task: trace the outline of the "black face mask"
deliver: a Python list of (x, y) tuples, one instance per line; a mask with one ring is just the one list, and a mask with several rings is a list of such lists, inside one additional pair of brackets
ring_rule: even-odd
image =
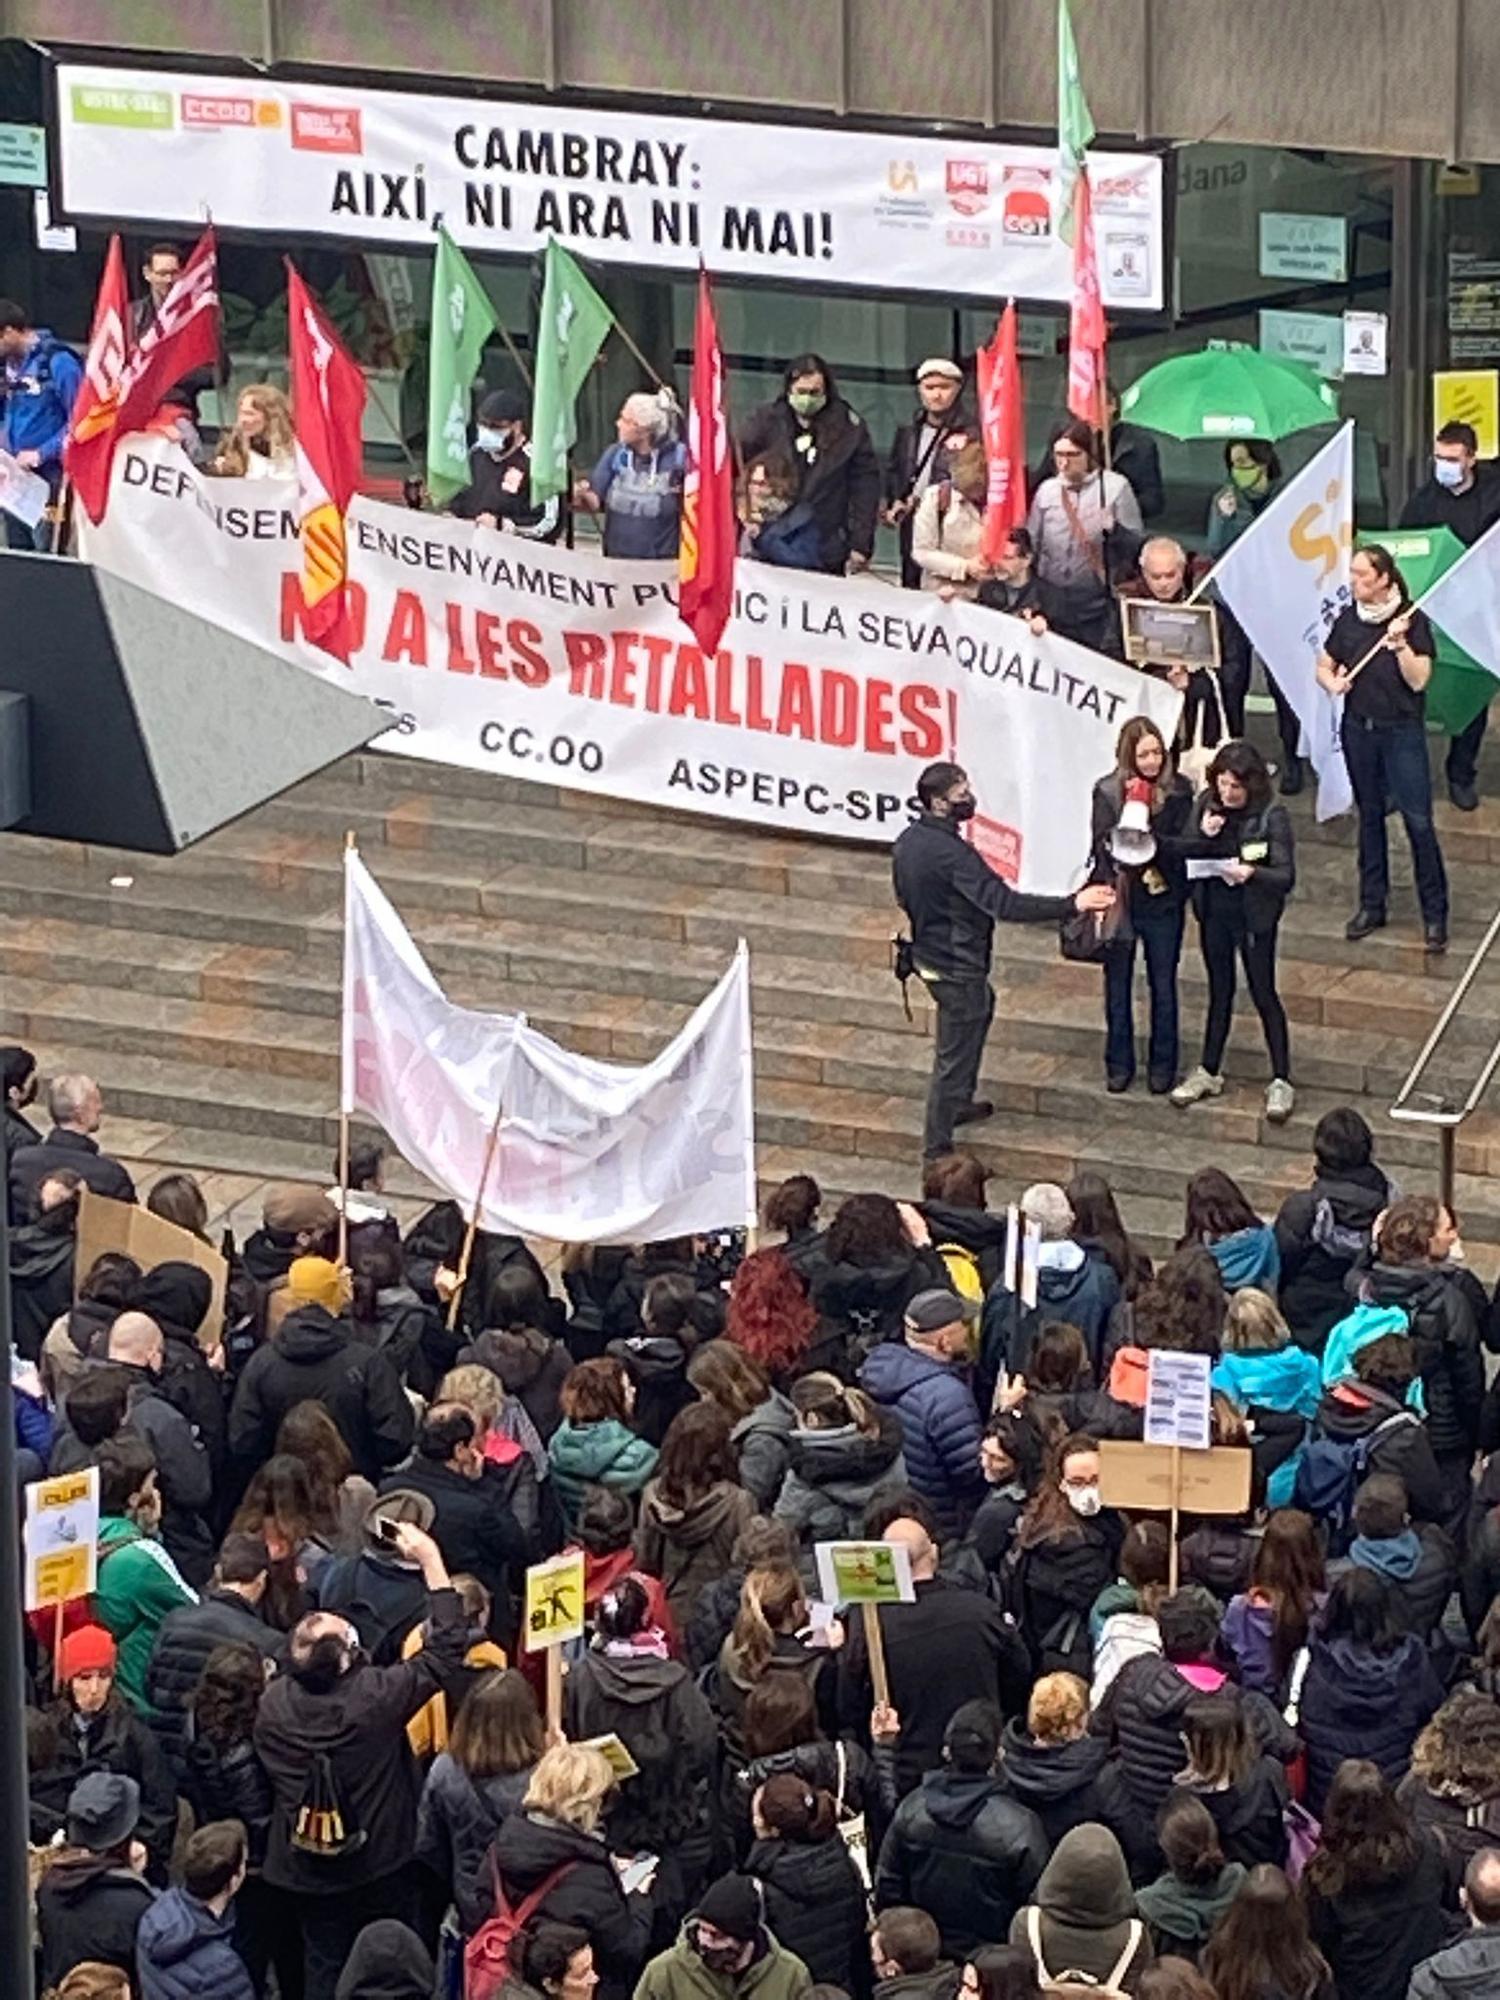
[(701, 1932), (695, 1929), (693, 1935), (693, 1948), (704, 1964), (712, 1971), (725, 1975), (732, 1975), (738, 1968), (743, 1949), (742, 1945), (736, 1944), (728, 1946), (708, 1946), (703, 1942)]
[(948, 815), (955, 823), (963, 823), (972, 819), (976, 810), (976, 801), (970, 797), (949, 802)]

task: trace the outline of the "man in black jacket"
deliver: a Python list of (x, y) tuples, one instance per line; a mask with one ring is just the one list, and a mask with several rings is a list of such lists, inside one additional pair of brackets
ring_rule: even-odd
[(502, 390), (487, 395), (478, 408), (474, 447), (469, 454), (470, 484), (454, 497), (447, 510), (456, 517), (534, 541), (555, 542), (561, 527), (559, 499), (552, 495), (539, 507), (531, 499), (531, 445), (528, 437), (526, 404), (514, 392)]
[(212, 1570), (214, 1542), (206, 1517), (213, 1495), (212, 1463), (194, 1424), (169, 1400), (162, 1382), (165, 1347), (160, 1325), (140, 1311), (123, 1312), (108, 1331), (107, 1360), (129, 1378), (127, 1426), (146, 1441), (154, 1455), (162, 1503), (161, 1540), (187, 1582), (197, 1589), (205, 1583)]
[(938, 762), (924, 769), (917, 782), (920, 817), (895, 840), (892, 857), (895, 895), (910, 921), (913, 964), (937, 1007), (933, 1068), (924, 1129), (924, 1158), (931, 1159), (953, 1150), (955, 1126), (990, 1117), (993, 1105), (975, 1098), (980, 1064), (996, 998), (989, 980), (995, 921), (1056, 923), (1075, 912), (1102, 912), (1112, 906), (1115, 892), (1105, 885), (1088, 885), (1070, 897), (1024, 895), (1010, 888), (963, 837), (961, 827), (974, 816), (976, 800), (966, 771), (952, 762)]
[(856, 573), (867, 568), (872, 557), (881, 489), (881, 470), (864, 420), (842, 399), (828, 363), (816, 354), (796, 357), (785, 369), (783, 395), (752, 412), (738, 440), (742, 464), (773, 450), (783, 453), (799, 472), (798, 498), (811, 509), (820, 531), (820, 568), (830, 574)]
[(35, 1194), (43, 1179), (57, 1169), (69, 1169), (96, 1193), (133, 1204), (137, 1195), (131, 1176), (119, 1162), (102, 1153), (96, 1136), (102, 1119), (102, 1095), (96, 1081), (80, 1072), (56, 1075), (48, 1086), (47, 1105), (53, 1128), (41, 1142), (17, 1148), (9, 1157), (9, 1180), (12, 1223), (30, 1220)]
[(512, 1635), (522, 1572), (533, 1550), (506, 1497), (507, 1483), (501, 1469), (486, 1460), (477, 1422), (468, 1408), (448, 1401), (430, 1406), (418, 1431), (413, 1463), (387, 1478), (382, 1489), (420, 1492), (434, 1503), (430, 1533), (441, 1550), (450, 1573), (474, 1575), (490, 1594), (496, 1634)]
[(898, 529), (903, 584), (912, 590), (920, 586), (921, 574), (911, 556), (912, 521), (917, 507), (928, 486), (946, 479), (950, 460), (979, 430), (977, 418), (962, 401), (963, 373), (959, 365), (941, 356), (924, 360), (914, 372), (919, 404), (911, 419), (897, 429), (885, 469), (883, 519)]
[(0, 1045), (0, 1087), (3, 1091), (5, 1158), (7, 1162), (19, 1149), (41, 1144), (41, 1135), (24, 1115), (25, 1110), (35, 1101), (38, 1089), (37, 1063), (31, 1051), (18, 1045)]
[(956, 1710), (943, 1736), (943, 1768), (929, 1772), (899, 1806), (881, 1848), (875, 1882), (876, 1907), (912, 1903), (929, 1911), (939, 1923), (944, 1953), (956, 1960), (966, 1958), (979, 1943), (1007, 1936), (1014, 1914), (1029, 1900), (1049, 1855), (1048, 1843), (1037, 1815), (1014, 1798), (1004, 1777), (995, 1774), (1002, 1725), (998, 1710), (986, 1701), (972, 1701)]
[(268, 1582), (269, 1555), (260, 1537), (234, 1532), (222, 1543), (211, 1580), (197, 1604), (180, 1606), (168, 1612), (159, 1626), (147, 1671), (147, 1692), (155, 1728), (175, 1767), (181, 1770), (188, 1708), (210, 1654), (220, 1645), (236, 1642), (252, 1645), (264, 1658), (280, 1662), (285, 1650), (284, 1637), (265, 1623), (259, 1611)]
[(356, 1472), (374, 1481), (405, 1457), (413, 1439), (412, 1407), (388, 1358), (357, 1340), (345, 1320), (333, 1316), (323, 1305), (307, 1304), (287, 1314), (274, 1338), (255, 1352), (240, 1375), (230, 1412), (228, 1438), (230, 1455), (250, 1472), (259, 1467), (272, 1452), (277, 1429), (288, 1411), (299, 1402), (310, 1399), (324, 1405), (348, 1447)]
[(332, 1995), (348, 1953), (364, 1924), (377, 1916), (404, 1918), (412, 1911), (414, 1845), (420, 1778), (404, 1725), (462, 1671), (467, 1636), (462, 1608), (436, 1543), (407, 1522), (395, 1529), (395, 1553), (418, 1566), (430, 1600), (425, 1643), (411, 1661), (375, 1668), (364, 1659), (357, 1632), (342, 1614), (320, 1610), (303, 1617), (290, 1636), (287, 1670), (266, 1691), (256, 1718), (254, 1745), (272, 1785), (273, 1809), (263, 1880), (292, 1899), (304, 1942), (307, 1991), (314, 1995)]
[(1378, 1472), (1365, 1479), (1356, 1492), (1352, 1507), (1353, 1538), (1347, 1559), (1328, 1565), (1329, 1582), (1352, 1567), (1370, 1569), (1389, 1582), (1407, 1628), (1428, 1644), (1442, 1617), (1458, 1576), (1458, 1553), (1443, 1529), (1427, 1523), (1417, 1526), (1409, 1519), (1407, 1490), (1398, 1476)]

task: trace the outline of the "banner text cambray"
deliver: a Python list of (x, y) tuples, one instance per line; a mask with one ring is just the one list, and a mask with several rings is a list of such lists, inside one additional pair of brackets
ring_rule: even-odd
[(1053, 894), (1077, 884), (1088, 852), (1090, 787), (1112, 767), (1119, 729), (1132, 714), (1149, 713), (1171, 737), (1181, 698), (1167, 686), (1051, 634), (1036, 639), (1021, 620), (872, 580), (843, 580), (740, 562), (735, 607), (716, 654), (705, 657), (677, 615), (675, 564), (612, 562), (593, 552), (525, 544), (490, 529), (358, 498), (348, 516), (354, 641), (348, 673), (303, 636), (294, 494), (269, 482), (204, 479), (170, 440), (139, 436), (122, 445), (105, 521), (83, 533), (82, 554), (163, 597), (187, 598), (202, 615), (390, 707), (399, 724), (386, 745), (438, 761), (797, 832), (889, 841), (907, 821), (915, 777), (926, 762), (957, 755), (972, 771), (990, 833), (986, 855), (1019, 888)]

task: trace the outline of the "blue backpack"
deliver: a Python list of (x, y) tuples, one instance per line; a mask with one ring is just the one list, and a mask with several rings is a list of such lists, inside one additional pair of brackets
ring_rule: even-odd
[(1369, 1460), (1378, 1439), (1395, 1428), (1421, 1421), (1413, 1411), (1403, 1409), (1392, 1412), (1365, 1436), (1351, 1441), (1319, 1436), (1307, 1442), (1298, 1465), (1290, 1504), (1327, 1524), (1330, 1555), (1341, 1555), (1347, 1551), (1355, 1494), (1367, 1471)]

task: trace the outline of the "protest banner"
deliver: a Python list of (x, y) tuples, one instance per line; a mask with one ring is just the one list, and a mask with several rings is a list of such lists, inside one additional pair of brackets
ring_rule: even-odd
[[(437, 220), (470, 252), (537, 252), (551, 235), (577, 255), (607, 264), (758, 277), (827, 289), (878, 283), (893, 290), (1066, 302), (1072, 261), (1061, 229), (1058, 153), (1048, 144), (996, 144), (970, 133), (943, 135), (837, 128), (507, 99), (490, 91), (468, 97), (255, 76), (64, 63), (56, 69), (57, 158), (63, 211), (149, 225), (214, 221), (281, 241), (310, 234), (430, 250)], [(1089, 151), (1104, 305), (1158, 311), (1165, 304), (1164, 161), (1155, 153)]]
[(80, 1195), (74, 1291), (101, 1253), (118, 1252), (129, 1255), (147, 1272), (163, 1262), (187, 1262), (208, 1275), (212, 1288), (208, 1312), (196, 1333), (200, 1344), (209, 1353), (217, 1349), (222, 1342), (228, 1263), (220, 1251), (191, 1232), (139, 1206), (105, 1197), (84, 1186)]
[(738, 563), (735, 609), (714, 655), (704, 655), (678, 618), (675, 563), (611, 562), (593, 551), (525, 544), (495, 531), (358, 497), (349, 512), (350, 596), (357, 626), (348, 671), (308, 642), (300, 627), (301, 589), (294, 492), (280, 482), (217, 480), (199, 475), (171, 440), (137, 436), (117, 454), (115, 484), (103, 523), (83, 533), (81, 554), (163, 598), (180, 598), (187, 577), (200, 615), (381, 703), (396, 719), (391, 748), (445, 763), (794, 832), (889, 842), (908, 821), (915, 778), (925, 763), (957, 755), (973, 772), (988, 832), (982, 852), (1016, 888), (1058, 894), (1077, 886), (1087, 864), (1092, 784), (1113, 766), (1119, 730), (1133, 714), (1148, 714), (1171, 740), (1182, 698), (1166, 684), (997, 612), (887, 585)]
[(1099, 1446), (1100, 1473), (1099, 1488), (1103, 1505), (1130, 1510), (1168, 1513), (1172, 1520), (1169, 1587), (1176, 1589), (1177, 1563), (1177, 1520), (1180, 1513), (1234, 1516), (1244, 1513), (1250, 1502), (1252, 1452), (1246, 1447), (1220, 1446), (1184, 1451), (1180, 1445), (1104, 1439)]
[(51, 1604), (54, 1610), (51, 1650), (54, 1694), (60, 1688), (60, 1660), (66, 1605), (91, 1594), (97, 1585), (97, 1547), (100, 1513), (98, 1467), (91, 1466), (26, 1485), (23, 1542), (23, 1609), (31, 1613)]
[(546, 1651), (546, 1717), (549, 1731), (562, 1731), (562, 1647), (584, 1636), (585, 1565), (582, 1550), (570, 1554), (563, 1553), (526, 1570), (523, 1639), (525, 1651)]
[(1170, 1452), (1169, 1590), (1176, 1591), (1178, 1576), (1178, 1542), (1183, 1449), (1203, 1453), (1211, 1448), (1211, 1359), (1208, 1355), (1154, 1349), (1149, 1351), (1143, 1440), (1147, 1446), (1165, 1446)]
[(882, 1541), (866, 1542), (816, 1543), (814, 1549), (821, 1599), (830, 1604), (859, 1604), (862, 1614), (875, 1705), (889, 1706), (889, 1686), (878, 1608), (881, 1604), (916, 1601), (907, 1548)]

